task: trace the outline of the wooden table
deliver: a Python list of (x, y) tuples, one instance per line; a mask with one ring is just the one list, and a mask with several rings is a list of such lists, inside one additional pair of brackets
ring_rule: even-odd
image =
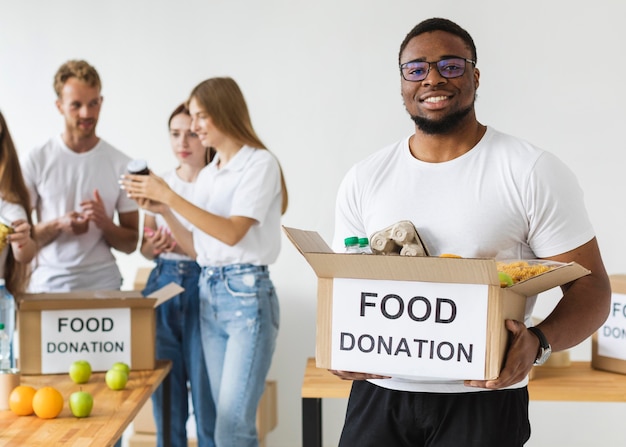
[[(34, 375), (22, 376), (21, 384), (30, 385), (38, 389), (44, 386), (53, 386), (61, 392), (65, 401), (63, 410), (57, 418), (45, 420), (34, 415), (28, 416), (17, 416), (10, 411), (0, 411), (0, 446), (7, 447), (42, 446), (92, 447), (113, 446), (144, 404), (162, 382), (164, 386), (165, 400), (169, 399), (169, 372), (171, 368), (171, 361), (157, 361), (156, 368), (152, 370), (131, 371), (125, 390), (116, 391), (110, 390), (106, 385), (104, 378), (105, 373), (93, 373), (88, 383), (81, 385), (73, 384), (68, 374), (58, 375)], [(69, 397), (71, 393), (80, 390), (91, 392), (95, 401), (91, 415), (86, 418), (77, 418), (72, 415), (69, 406)], [(164, 402), (164, 431), (169, 432), (170, 406), (168, 402)], [(169, 433), (164, 433), (164, 439), (169, 440)]]
[[(592, 369), (589, 362), (572, 362), (570, 366), (557, 368), (535, 367), (534, 375), (528, 386), (530, 399), (544, 401), (617, 402), (626, 402), (626, 375), (618, 374)], [(302, 431), (303, 447), (322, 447), (322, 398), (348, 398), (352, 382), (339, 379), (327, 370), (315, 367), (315, 358), (308, 358), (301, 391), (302, 403)]]

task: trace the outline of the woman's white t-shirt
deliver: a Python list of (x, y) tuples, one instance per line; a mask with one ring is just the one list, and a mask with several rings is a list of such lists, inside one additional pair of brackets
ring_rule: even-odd
[(223, 217), (242, 216), (256, 220), (241, 241), (234, 246), (230, 246), (195, 228), (193, 230), (194, 245), (197, 255), (197, 262), (202, 266), (222, 266), (236, 264), (270, 265), (277, 259), (280, 250), (281, 240), (280, 226), (282, 198), (280, 169), (277, 159), (267, 150), (243, 146), (231, 160), (223, 167), (219, 168), (219, 153), (209, 165), (200, 172), (196, 184), (193, 203), (206, 211)]

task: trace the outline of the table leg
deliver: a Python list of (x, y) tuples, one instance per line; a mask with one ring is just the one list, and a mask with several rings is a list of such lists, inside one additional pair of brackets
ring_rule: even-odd
[(322, 447), (322, 398), (302, 398), (302, 433), (303, 447)]
[(163, 447), (171, 447), (171, 394), (170, 373), (168, 372), (164, 379), (162, 383), (163, 401), (162, 409), (163, 435)]

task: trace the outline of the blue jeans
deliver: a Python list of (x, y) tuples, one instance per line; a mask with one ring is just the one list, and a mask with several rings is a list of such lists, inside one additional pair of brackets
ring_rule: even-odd
[(256, 415), (259, 401), (262, 395), (275, 347), (279, 324), (279, 306), (277, 297), (266, 266), (256, 266), (249, 264), (236, 264), (223, 267), (203, 267), (200, 282), (200, 303), (202, 342), (217, 413), (215, 440), (218, 447), (257, 447)]
[[(166, 260), (157, 258), (156, 265), (150, 274), (146, 287), (142, 293), (146, 295), (172, 282), (176, 283), (184, 287), (185, 291), (157, 307), (156, 312), (156, 355), (158, 359), (167, 359), (174, 362), (170, 373), (171, 395), (171, 447), (187, 447), (186, 423), (189, 415), (187, 382), (190, 386), (192, 403), (196, 419), (198, 447), (214, 447), (215, 407), (211, 393), (201, 340), (199, 315), (198, 282), (201, 268), (193, 261)], [(158, 447), (163, 446), (162, 427), (163, 390), (160, 386), (152, 397), (154, 414), (158, 435)]]

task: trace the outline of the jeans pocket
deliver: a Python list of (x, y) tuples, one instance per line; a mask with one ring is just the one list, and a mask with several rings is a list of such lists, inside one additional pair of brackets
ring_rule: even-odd
[(249, 298), (256, 297), (258, 293), (258, 274), (253, 272), (244, 272), (240, 273), (227, 275), (224, 280), (224, 287), (231, 296), (241, 298)]

